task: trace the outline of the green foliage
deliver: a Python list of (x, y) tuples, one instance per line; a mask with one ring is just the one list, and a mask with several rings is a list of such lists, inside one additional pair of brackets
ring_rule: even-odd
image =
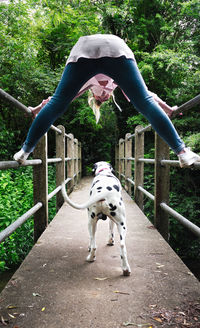
[[(170, 195), (169, 206), (175, 210), (193, 223), (200, 227), (199, 223), (200, 211), (199, 204), (200, 194), (199, 190), (200, 178), (198, 169), (194, 171), (188, 170), (184, 170), (184, 175), (182, 170), (174, 168), (170, 168)], [(170, 216), (169, 232), (170, 236), (169, 242), (171, 246), (177, 253), (181, 258), (186, 259), (193, 259), (197, 261), (200, 257), (199, 248), (200, 250), (200, 240), (196, 237), (187, 229), (182, 226), (177, 220)], [(144, 188), (151, 193), (154, 194), (154, 178), (153, 167), (145, 165), (144, 184)], [(144, 211), (149, 220), (153, 223), (154, 219), (154, 205), (152, 201), (145, 197), (144, 202)], [(152, 159), (155, 156), (151, 156)]]
[(186, 138), (185, 141), (187, 145), (193, 149), (198, 153), (200, 153), (200, 133), (196, 133), (196, 134), (191, 135)]
[[(12, 223), (19, 217), (29, 210), (33, 205), (32, 176), (32, 168), (23, 169), (25, 168), (20, 168), (17, 170), (0, 171), (0, 192), (1, 196), (0, 201), (0, 230), (4, 229)], [(33, 224), (30, 218), (23, 226), (19, 228), (0, 245), (0, 255), (1, 267), (2, 271), (5, 267), (9, 267), (17, 265), (23, 260), (27, 253), (33, 243)]]
[[(22, 167), (16, 170), (12, 169), (4, 171), (0, 171), (0, 192), (1, 196), (0, 201), (0, 231), (4, 230), (8, 226), (27, 211), (33, 206), (33, 197), (32, 174), (32, 168), (29, 167), (25, 168)], [(8, 268), (12, 268), (19, 265), (29, 252), (33, 245), (33, 222), (32, 218), (30, 218), (20, 227), (3, 242), (0, 245), (0, 271), (3, 271)], [(55, 167), (49, 166), (48, 170), (49, 188), (49, 193), (54, 190), (56, 186), (55, 177)], [(52, 220), (56, 213), (56, 200), (54, 196), (49, 203), (49, 222)]]
[[(31, 171), (29, 167), (26, 171), (22, 168), (16, 171), (12, 170), (4, 171), (0, 171), (0, 192), (1, 196), (0, 203), (0, 209), (1, 213), (0, 222), (0, 229), (5, 229), (7, 226), (15, 221), (17, 217), (21, 216), (24, 213), (31, 207), (33, 206), (32, 202), (33, 203), (31, 195), (32, 190)], [(5, 217), (7, 218), (5, 221)]]
[(133, 116), (128, 118), (127, 123), (128, 131), (131, 131), (133, 128), (134, 127), (138, 125), (142, 125), (143, 126), (147, 125), (147, 121), (142, 114), (138, 114), (136, 117), (135, 115)]
[(13, 148), (13, 152), (14, 154), (13, 142), (13, 138), (15, 134), (13, 131), (8, 131), (6, 128), (5, 122), (3, 120), (0, 113), (0, 132), (1, 130), (0, 137), (0, 146), (1, 144), (0, 151), (0, 161), (8, 159), (10, 156), (10, 152)]
[[(200, 180), (199, 171), (194, 171), (192, 175), (190, 170), (185, 170), (184, 175), (180, 170), (173, 168), (175, 169), (171, 169), (171, 183), (170, 202), (170, 206), (185, 217), (198, 226), (199, 226), (199, 220), (200, 214), (199, 201), (200, 197), (199, 188)], [(200, 255), (199, 251), (200, 247), (200, 240), (195, 237), (189, 230), (180, 225), (175, 219), (170, 219), (170, 241), (171, 245), (178, 253), (182, 258), (199, 258), (200, 260)]]

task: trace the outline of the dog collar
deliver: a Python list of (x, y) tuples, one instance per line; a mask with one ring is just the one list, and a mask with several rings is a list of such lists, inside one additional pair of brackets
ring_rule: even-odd
[(96, 175), (97, 175), (101, 172), (105, 170), (110, 170), (107, 168), (103, 168), (99, 170)]

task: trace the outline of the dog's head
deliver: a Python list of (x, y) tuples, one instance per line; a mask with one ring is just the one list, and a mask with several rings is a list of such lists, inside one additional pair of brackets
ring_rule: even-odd
[(114, 172), (114, 168), (113, 170), (112, 165), (106, 162), (102, 161), (95, 163), (92, 171), (93, 175), (95, 175), (95, 176), (104, 171), (104, 172), (108, 173), (112, 173)]

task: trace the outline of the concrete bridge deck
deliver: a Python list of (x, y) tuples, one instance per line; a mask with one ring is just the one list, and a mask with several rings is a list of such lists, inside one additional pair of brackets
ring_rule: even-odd
[[(87, 223), (87, 210), (78, 211), (65, 204), (58, 213), (0, 295), (0, 327), (31, 328), (117, 328), (126, 326), (139, 327), (170, 327), (174, 321), (173, 327), (182, 327), (181, 322), (189, 323), (186, 309), (195, 304), (199, 304), (200, 296), (200, 284), (188, 269), (155, 229), (124, 190), (123, 195), (126, 207), (128, 230), (126, 241), (129, 261), (132, 271), (131, 277), (123, 277), (121, 272), (119, 250), (119, 239), (116, 231), (116, 243), (114, 247), (106, 246), (108, 235), (108, 221), (99, 221), (97, 235), (97, 260), (93, 263), (87, 263), (85, 259), (87, 255), (88, 238)], [(81, 203), (87, 199), (91, 179), (83, 179), (76, 190), (69, 196), (75, 201)], [(191, 327), (200, 327), (199, 317), (193, 315)]]

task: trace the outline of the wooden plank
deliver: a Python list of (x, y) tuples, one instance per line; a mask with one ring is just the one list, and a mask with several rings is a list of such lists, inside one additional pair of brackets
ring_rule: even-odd
[[(61, 125), (60, 124), (57, 128), (62, 131), (62, 134), (60, 134), (56, 133), (56, 156), (57, 158), (61, 158), (61, 162), (58, 162), (56, 165), (56, 185), (57, 187), (61, 185), (65, 180), (65, 128)], [(56, 204), (57, 212), (63, 204), (63, 197), (61, 191), (57, 193), (56, 198)]]
[(129, 133), (127, 133), (125, 137), (125, 177), (126, 175), (125, 186), (126, 190), (130, 196), (132, 193), (132, 184), (127, 179), (133, 178), (132, 177), (132, 161), (128, 159), (132, 157), (132, 139), (130, 137), (131, 134)]
[(74, 138), (73, 134), (69, 134), (70, 138), (67, 139), (67, 157), (71, 159), (72, 160), (67, 161), (67, 177), (70, 178), (71, 178), (71, 180), (68, 185), (67, 188), (69, 194), (73, 189), (74, 185)]
[(154, 224), (163, 237), (164, 239), (168, 241), (169, 227), (168, 213), (161, 208), (160, 205), (163, 202), (167, 204), (169, 203), (169, 195), (170, 169), (170, 165), (161, 165), (161, 161), (164, 159), (169, 160), (169, 148), (167, 144), (159, 137), (157, 133), (155, 135), (155, 172), (154, 179), (155, 183), (154, 188), (155, 188), (154, 195)]
[(140, 130), (144, 128), (141, 126), (137, 126), (135, 129), (135, 162), (134, 179), (135, 183), (134, 188), (134, 198), (136, 203), (142, 211), (143, 209), (143, 201), (144, 197), (142, 192), (138, 189), (138, 185), (139, 186), (143, 187), (144, 177), (144, 163), (139, 161), (139, 158), (143, 158), (144, 156), (144, 133), (140, 133)]
[(34, 166), (33, 171), (33, 180), (34, 200), (34, 204), (37, 204), (38, 202), (42, 202), (43, 206), (35, 213), (34, 218), (34, 241), (36, 242), (40, 236), (44, 231), (46, 228), (48, 224), (48, 174), (47, 151), (47, 134), (45, 134), (40, 140), (35, 149), (33, 153), (34, 158), (38, 158), (42, 160), (42, 164), (38, 165), (39, 166)]

